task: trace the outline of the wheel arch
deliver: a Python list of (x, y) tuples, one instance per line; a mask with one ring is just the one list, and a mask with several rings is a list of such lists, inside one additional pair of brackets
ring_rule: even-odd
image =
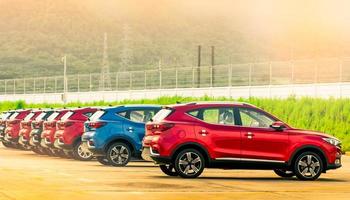
[(303, 153), (308, 151), (313, 152), (319, 155), (321, 158), (324, 168), (323, 170), (325, 171), (327, 169), (328, 161), (327, 157), (323, 150), (319, 147), (312, 145), (308, 145), (297, 148), (292, 154), (288, 162), (289, 167), (290, 165), (291, 167), (299, 155)]
[(115, 137), (109, 140), (106, 144), (104, 148), (104, 152), (107, 152), (110, 146), (115, 143), (117, 142), (121, 142), (126, 144), (128, 145), (130, 149), (132, 154), (134, 154), (136, 150), (136, 148), (132, 141), (129, 139), (125, 137), (119, 136), (120, 137)]
[(205, 160), (205, 164), (207, 167), (210, 163), (210, 155), (209, 153), (204, 146), (198, 143), (194, 142), (188, 142), (186, 143), (179, 145), (181, 146), (176, 147), (171, 156), (172, 161), (174, 161), (176, 159), (175, 156), (176, 155), (181, 151), (185, 149), (187, 149), (192, 148), (197, 150), (203, 154)]

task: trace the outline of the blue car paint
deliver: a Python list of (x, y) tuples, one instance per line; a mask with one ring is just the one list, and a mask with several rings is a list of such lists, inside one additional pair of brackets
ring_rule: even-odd
[[(113, 107), (102, 109), (105, 113), (98, 119), (94, 121), (89, 121), (85, 122), (85, 132), (82, 137), (82, 142), (87, 142), (91, 140), (94, 142), (94, 146), (87, 147), (97, 156), (104, 156), (106, 153), (110, 144), (117, 140), (122, 140), (127, 141), (131, 144), (134, 151), (134, 155), (138, 155), (142, 150), (142, 140), (145, 134), (145, 123), (139, 122), (135, 122), (128, 119), (117, 114), (116, 113), (126, 112), (134, 110), (154, 110), (156, 114), (156, 112), (162, 108), (160, 106), (152, 105), (132, 105), (128, 106), (123, 106)], [(89, 122), (103, 122), (106, 124), (99, 128), (95, 129), (88, 126)]]

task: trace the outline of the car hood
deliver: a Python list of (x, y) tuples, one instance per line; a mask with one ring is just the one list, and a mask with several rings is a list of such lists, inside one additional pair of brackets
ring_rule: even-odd
[(307, 130), (299, 129), (294, 129), (290, 132), (293, 133), (299, 134), (310, 135), (314, 135), (322, 137), (331, 138), (333, 138), (338, 139), (333, 136), (325, 133), (324, 133), (316, 131)]

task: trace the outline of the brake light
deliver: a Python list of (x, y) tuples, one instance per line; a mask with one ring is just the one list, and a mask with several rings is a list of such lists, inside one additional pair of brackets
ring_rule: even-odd
[(90, 128), (95, 128), (96, 129), (102, 127), (107, 123), (103, 122), (89, 122), (88, 125)]
[(150, 131), (154, 134), (161, 134), (161, 132), (163, 132), (172, 128), (176, 124), (172, 123), (159, 123), (155, 124), (148, 124), (146, 125), (146, 129)]
[(19, 123), (21, 121), (17, 120), (11, 120), (7, 122), (9, 123), (7, 124), (13, 124), (11, 125)]
[(69, 121), (67, 122), (58, 122), (57, 124), (57, 128), (60, 129), (65, 129), (63, 128), (68, 127), (74, 124), (75, 123)]

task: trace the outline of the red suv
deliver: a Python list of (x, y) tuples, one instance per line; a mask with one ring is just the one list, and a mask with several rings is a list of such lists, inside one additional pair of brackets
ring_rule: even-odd
[(154, 116), (153, 121), (146, 124), (146, 135), (143, 141), (144, 148), (142, 154), (144, 159), (153, 160), (160, 165), (161, 170), (166, 174), (172, 176), (180, 176), (184, 178), (194, 178), (199, 176), (205, 168), (242, 169), (269, 169), (274, 170), (276, 174), (282, 177), (291, 177), (295, 175), (302, 180), (315, 180), (325, 171), (341, 167), (341, 141), (331, 136), (317, 132), (292, 128), (274, 116), (254, 106), (244, 103), (190, 103), (170, 106), (164, 108)]
[(30, 133), (32, 130), (32, 123), (38, 115), (39, 115), (43, 112), (40, 110), (36, 111), (33, 111), (26, 116), (20, 123), (19, 140), (19, 144), (20, 144), (26, 149), (30, 149), (29, 141), (30, 139)]
[(57, 156), (64, 156), (64, 153), (62, 149), (58, 149), (54, 147), (55, 134), (56, 130), (56, 126), (57, 122), (70, 110), (64, 109), (62, 110), (57, 110), (52, 113), (47, 119), (47, 120), (43, 122), (43, 131), (41, 134), (41, 145), (42, 147), (47, 149), (47, 151), (51, 151), (52, 155)]
[(84, 161), (91, 160), (93, 157), (92, 153), (85, 147), (81, 141), (81, 137), (84, 132), (84, 122), (88, 120), (88, 118), (92, 116), (93, 113), (97, 111), (97, 108), (77, 108), (79, 109), (74, 109), (67, 112), (63, 115), (56, 125), (56, 129), (55, 136), (54, 147), (61, 149), (65, 151), (65, 153), (70, 154), (75, 159)]
[(6, 122), (6, 126), (5, 133), (4, 142), (12, 145), (17, 148), (22, 148), (22, 145), (19, 145), (19, 138), (20, 126), (20, 122), (32, 111), (30, 110), (16, 110)]

